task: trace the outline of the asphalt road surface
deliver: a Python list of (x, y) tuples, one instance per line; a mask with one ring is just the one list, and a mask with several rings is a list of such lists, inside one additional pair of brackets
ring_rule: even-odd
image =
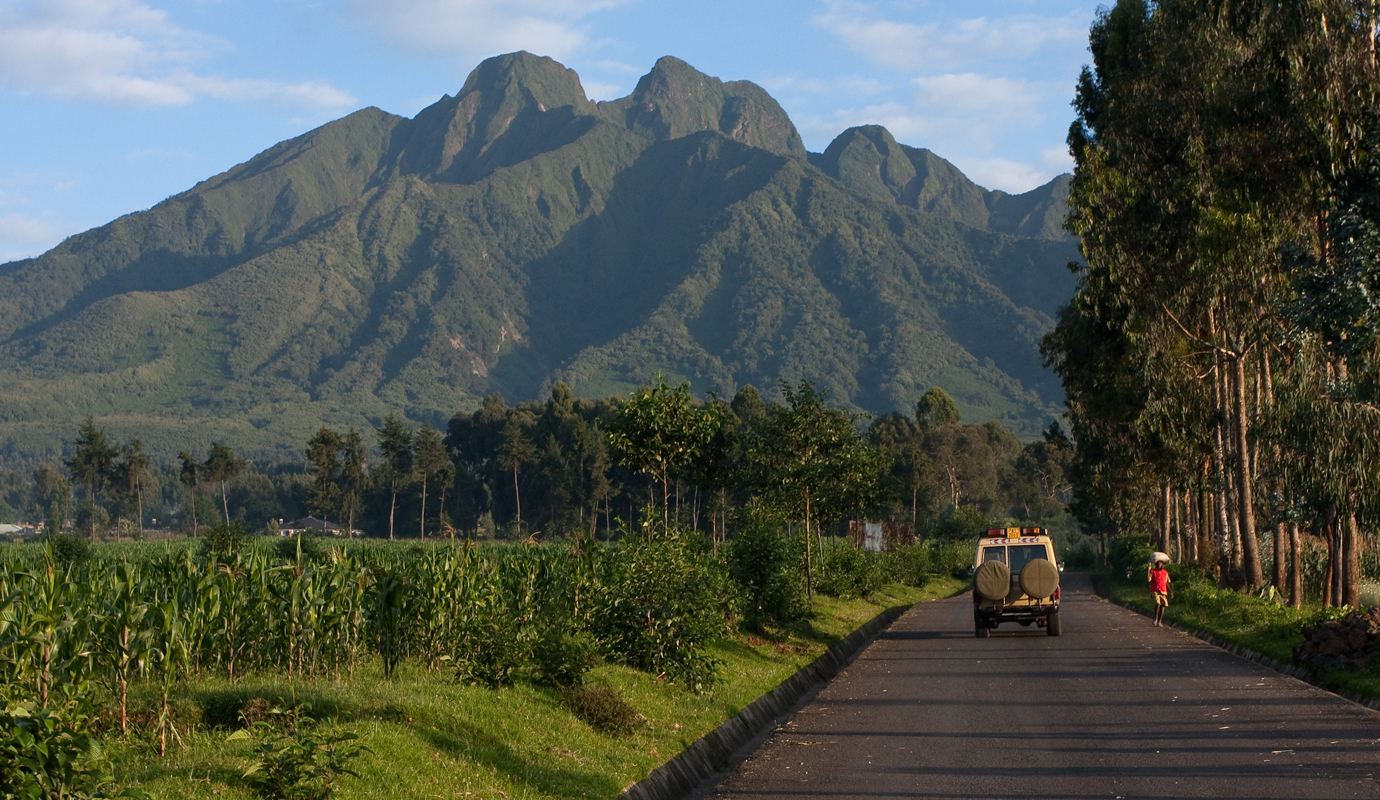
[(1230, 654), (1094, 597), (1086, 576), (1065, 575), (1061, 637), (1048, 637), (1043, 629), (1005, 623), (987, 639), (974, 638), (969, 596), (919, 605), (901, 618), (849, 667), (779, 730), (709, 796), (720, 798), (1248, 798), (1380, 798), (1380, 714)]

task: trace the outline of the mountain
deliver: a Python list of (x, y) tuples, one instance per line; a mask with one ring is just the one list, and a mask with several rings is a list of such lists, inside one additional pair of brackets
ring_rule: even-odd
[(667, 56), (622, 100), (588, 101), (575, 73), (550, 59), (517, 52), (483, 61), (461, 88), (408, 120), (370, 107), (278, 145), (153, 207), (70, 238), (41, 257), (0, 265), (0, 454), (53, 454), (82, 417), (93, 414), (118, 438), (138, 436), (156, 453), (203, 446), (215, 437), (247, 451), (297, 450), (318, 425), (366, 427), (393, 411), (438, 424), (497, 390), (510, 402), (542, 396), (560, 379), (584, 397), (626, 392), (656, 372), (725, 397), (747, 382), (771, 391), (782, 380), (811, 379), (836, 402), (877, 413), (908, 408), (934, 384), (950, 391), (968, 420), (998, 419), (1031, 437), (1057, 412), (1061, 389), (1039, 360), (1037, 342), (1073, 289), (1074, 242), (1060, 230), (1067, 177), (1019, 196), (983, 190), (934, 153), (901, 145), (882, 127), (845, 130), (822, 154), (807, 153), (790, 118), (766, 92), (750, 82), (723, 82)]

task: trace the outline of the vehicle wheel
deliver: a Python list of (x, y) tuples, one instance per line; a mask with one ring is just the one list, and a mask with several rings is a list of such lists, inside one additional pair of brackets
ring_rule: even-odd
[(976, 638), (988, 638), (990, 635), (990, 628), (984, 619), (979, 615), (975, 613), (974, 617), (975, 631)]
[(1059, 636), (1061, 632), (1060, 621), (1060, 611), (1054, 611), (1047, 616), (1047, 632), (1049, 636)]
[(998, 601), (1006, 598), (1012, 589), (1010, 570), (1005, 563), (998, 561), (988, 561), (979, 566), (975, 574), (975, 588), (981, 598), (991, 601)]

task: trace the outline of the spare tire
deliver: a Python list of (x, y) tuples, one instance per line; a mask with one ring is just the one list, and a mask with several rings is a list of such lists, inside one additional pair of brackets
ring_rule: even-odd
[(1030, 561), (1022, 569), (1019, 576), (1019, 584), (1023, 592), (1031, 598), (1044, 599), (1052, 596), (1059, 586), (1059, 573), (1056, 565), (1046, 559), (1038, 558)]
[(981, 597), (990, 601), (997, 601), (1006, 597), (1011, 589), (1011, 577), (1009, 569), (1005, 563), (998, 561), (986, 561), (976, 570), (975, 581), (976, 590)]

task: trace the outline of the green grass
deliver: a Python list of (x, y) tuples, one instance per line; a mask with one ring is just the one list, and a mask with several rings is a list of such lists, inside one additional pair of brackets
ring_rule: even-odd
[[(892, 584), (870, 600), (845, 601), (819, 596), (809, 622), (765, 636), (737, 634), (717, 643), (710, 652), (724, 662), (720, 672), (724, 680), (712, 693), (697, 696), (670, 682), (619, 666), (602, 665), (588, 679), (606, 681), (618, 690), (647, 721), (640, 731), (624, 738), (599, 734), (564, 709), (555, 690), (524, 683), (496, 690), (462, 684), (408, 663), (393, 680), (384, 680), (377, 664), (370, 662), (345, 679), (289, 679), (280, 675), (252, 675), (236, 682), (207, 678), (178, 689), (176, 705), (183, 720), (182, 744), (171, 744), (166, 758), (157, 757), (156, 731), (149, 733), (151, 715), (144, 713), (145, 730), (107, 746), (121, 778), (159, 798), (255, 798), (240, 777), (249, 759), (251, 743), (226, 739), (233, 728), (215, 725), (255, 696), (310, 702), (318, 717), (334, 716), (341, 727), (357, 732), (370, 751), (356, 763), (359, 778), (343, 777), (336, 796), (343, 799), (416, 797), (611, 798), (800, 669), (885, 608), (949, 595), (961, 588), (958, 580), (945, 578), (918, 589)], [(144, 707), (153, 708), (157, 699), (142, 696)]]
[[(1325, 619), (1343, 619), (1344, 610), (1311, 604), (1295, 609), (1268, 598), (1215, 587), (1214, 583), (1194, 572), (1172, 568), (1175, 595), (1165, 615), (1166, 620), (1188, 630), (1211, 634), (1215, 639), (1254, 651), (1285, 664), (1293, 664), (1292, 649), (1303, 641), (1303, 629), (1315, 627)], [(1318, 685), (1330, 690), (1346, 692), (1365, 699), (1380, 698), (1380, 659), (1375, 659), (1368, 670), (1356, 673), (1343, 669), (1318, 673), (1314, 676)], [(1112, 576), (1108, 580), (1109, 597), (1118, 604), (1147, 615), (1153, 614), (1153, 601), (1143, 581)]]

